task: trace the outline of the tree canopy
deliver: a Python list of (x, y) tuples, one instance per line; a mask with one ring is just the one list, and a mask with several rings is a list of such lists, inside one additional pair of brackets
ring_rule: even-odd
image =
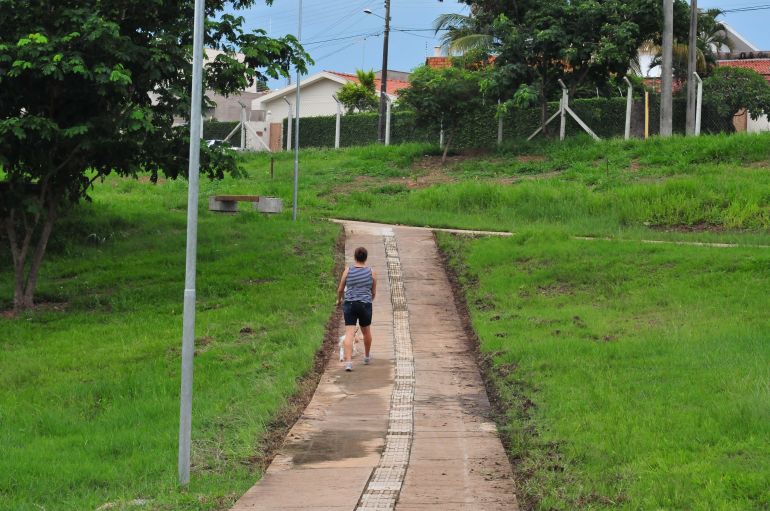
[(761, 74), (751, 69), (727, 67), (718, 67), (713, 72), (704, 82), (704, 99), (713, 105), (720, 117), (730, 119), (745, 108), (753, 120), (770, 113), (770, 85)]
[(355, 111), (362, 112), (371, 112), (376, 111), (379, 105), (379, 101), (376, 94), (375, 75), (373, 70), (368, 71), (359, 70), (355, 71), (359, 82), (349, 82), (344, 85), (337, 94), (337, 98), (346, 108), (349, 114)]
[[(161, 173), (171, 178), (186, 175), (189, 130), (174, 126), (174, 118), (189, 116), (191, 80), (193, 0), (136, 0), (128, 1), (30, 2), (18, 0), (0, 0), (0, 207), (0, 219), (10, 246), (15, 272), (14, 308), (19, 309), (32, 306), (37, 275), (54, 222), (60, 213), (84, 197), (95, 182), (113, 172), (127, 177), (147, 172), (154, 181)], [(245, 32), (242, 18), (228, 13), (253, 5), (256, 0), (207, 0), (205, 47), (223, 51), (206, 66), (204, 88), (229, 96), (255, 82), (288, 74), (293, 65), (304, 71), (308, 58), (294, 37), (269, 38), (263, 30)], [(201, 171), (213, 179), (237, 168), (233, 155), (221, 148), (202, 148)]]
[[(482, 49), (495, 57), (495, 71), (487, 85), (487, 91), (505, 101), (524, 84), (538, 89), (544, 116), (547, 101), (556, 97), (559, 89), (557, 80), (562, 79), (570, 89), (571, 95), (575, 96), (586, 90), (595, 95), (597, 89), (609, 91), (613, 77), (625, 75), (633, 58), (644, 41), (659, 39), (662, 25), (662, 6), (660, 0), (557, 0), (545, 2), (534, 0), (462, 0), (472, 8), (469, 19), (453, 20), (461, 24), (449, 31), (451, 40), (453, 34), (462, 42), (487, 42), (476, 46), (476, 50)], [(682, 0), (676, 0), (678, 25), (686, 26), (687, 4)], [(483, 37), (468, 39), (474, 31)]]
[(410, 87), (401, 91), (399, 103), (415, 111), (417, 124), (442, 128), (447, 136), (442, 162), (444, 161), (454, 136), (467, 115), (482, 105), (480, 83), (483, 72), (455, 66), (442, 69), (434, 69), (427, 66), (420, 66), (410, 75)]

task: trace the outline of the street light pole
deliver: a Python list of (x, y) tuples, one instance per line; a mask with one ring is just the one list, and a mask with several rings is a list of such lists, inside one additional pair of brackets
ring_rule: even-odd
[(194, 20), (192, 87), (188, 179), (187, 239), (186, 254), (186, 267), (183, 312), (183, 327), (180, 410), (179, 448), (178, 457), (178, 476), (180, 485), (188, 485), (190, 476), (191, 424), (193, 369), (195, 328), (196, 280), (198, 204), (200, 149), (202, 122), (201, 112), (202, 106), (202, 81), (204, 14), (204, 0), (195, 0)]
[(384, 143), (385, 139), (385, 131), (387, 100), (387, 78), (390, 23), (390, 12), (391, 0), (385, 0), (385, 26), (384, 31), (383, 54), (381, 76), (381, 87), (378, 132), (378, 139), (380, 143)]
[[(299, 162), (299, 146), (300, 124), (300, 93), (301, 75), (299, 67), (297, 67), (296, 93), (295, 106), (296, 110), (295, 143), (294, 180), (293, 185), (293, 200), (292, 217), (293, 221), (297, 221), (298, 199), (298, 184)], [(302, 0), (299, 0), (298, 30), (297, 39), (301, 44), (302, 16)]]

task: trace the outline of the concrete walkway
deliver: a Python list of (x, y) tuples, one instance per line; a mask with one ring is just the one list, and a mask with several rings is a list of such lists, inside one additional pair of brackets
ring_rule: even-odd
[(457, 312), (448, 279), (442, 268), (431, 230), (344, 221), (347, 236), (346, 255), (349, 262), (356, 246), (365, 246), (369, 252), (369, 263), (378, 274), (378, 291), (374, 306), (372, 364), (363, 367), (360, 356), (354, 360), (354, 371), (346, 374), (336, 357), (330, 361), (313, 398), (263, 478), (236, 503), (232, 510), (425, 510), (517, 510), (511, 468), (490, 416), (490, 406), (477, 366)]

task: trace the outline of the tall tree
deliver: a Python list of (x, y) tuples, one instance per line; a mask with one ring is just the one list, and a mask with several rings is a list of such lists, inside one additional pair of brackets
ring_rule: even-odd
[(465, 119), (483, 105), (480, 85), (483, 71), (471, 70), (456, 66), (442, 69), (433, 69), (427, 66), (420, 66), (410, 75), (410, 87), (401, 91), (399, 102), (415, 111), (417, 124), (442, 129), (446, 135), (446, 139), (442, 161), (444, 163), (453, 140)]
[[(10, 247), (15, 277), (13, 306), (17, 310), (32, 307), (39, 271), (56, 218), (86, 196), (95, 182), (113, 172), (128, 177), (147, 171), (154, 181), (162, 173), (173, 179), (186, 173), (188, 130), (173, 126), (174, 117), (189, 115), (191, 76), (193, 0), (81, 0), (77, 2), (31, 2), (20, 0), (0, 0), (0, 220)], [(271, 39), (263, 31), (245, 32), (242, 18), (222, 13), (252, 6), (256, 0), (207, 0), (206, 5), (207, 26), (205, 45), (223, 51), (206, 67), (205, 89), (228, 95), (268, 77), (286, 76), (292, 65), (304, 70), (307, 56), (293, 36)], [(201, 170), (213, 179), (237, 168), (234, 156), (221, 148), (202, 148)], [(237, 59), (236, 50), (244, 55)]]
[[(660, 33), (662, 24), (662, 9), (660, 0), (553, 0), (546, 2), (534, 0), (463, 0), (472, 7), (472, 13), (480, 32), (491, 26), (491, 34), (497, 44), (496, 76), (493, 82), (500, 96), (505, 99), (523, 83), (535, 86), (539, 91), (543, 120), (546, 116), (547, 101), (556, 97), (559, 89), (557, 79), (563, 79), (573, 96), (583, 85), (606, 86), (613, 76), (624, 75), (642, 43)], [(678, 4), (686, 5), (683, 0), (676, 0)]]

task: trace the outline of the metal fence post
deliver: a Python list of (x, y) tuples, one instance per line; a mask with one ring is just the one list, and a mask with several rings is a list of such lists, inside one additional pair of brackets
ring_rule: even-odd
[(499, 107), (501, 103), (502, 102), (498, 99), (498, 120), (497, 143), (498, 147), (502, 144), (503, 138), (503, 119), (501, 114), (499, 110)]
[(650, 109), (649, 102), (649, 91), (645, 91), (645, 117), (644, 136), (645, 140), (649, 138), (650, 112), (649, 107)]
[(631, 122), (633, 99), (633, 88), (632, 84), (627, 77), (622, 78), (628, 86), (627, 99), (626, 111), (625, 130), (625, 140), (629, 140), (631, 132)]
[[(272, 112), (268, 110), (265, 117), (265, 129), (263, 133), (263, 137), (262, 145), (268, 148), (269, 151), (272, 152), (272, 148), (270, 146), (271, 135)], [(265, 137), (267, 140), (265, 143)]]
[(384, 141), (386, 146), (390, 145), (391, 131), (391, 119), (392, 101), (390, 97), (386, 95), (386, 117), (385, 134)]
[(240, 149), (243, 151), (246, 147), (246, 110), (245, 106), (241, 103), (241, 130)]
[(697, 81), (697, 93), (695, 109), (695, 120), (694, 135), (699, 136), (701, 132), (702, 112), (703, 88), (703, 82), (701, 78), (696, 71), (693, 74)]
[(292, 137), (293, 117), (293, 108), (291, 104), (285, 96), (283, 99), (288, 106), (287, 128), (286, 145), (286, 152), (291, 150)]
[(335, 94), (332, 97), (336, 104), (336, 112), (335, 135), (335, 149), (340, 149), (341, 124), (341, 103), (337, 98)]
[(562, 95), (561, 103), (560, 108), (560, 140), (564, 142), (566, 135), (566, 117), (569, 98), (569, 93), (567, 88), (561, 79), (559, 79), (559, 84), (561, 85), (563, 94)]

